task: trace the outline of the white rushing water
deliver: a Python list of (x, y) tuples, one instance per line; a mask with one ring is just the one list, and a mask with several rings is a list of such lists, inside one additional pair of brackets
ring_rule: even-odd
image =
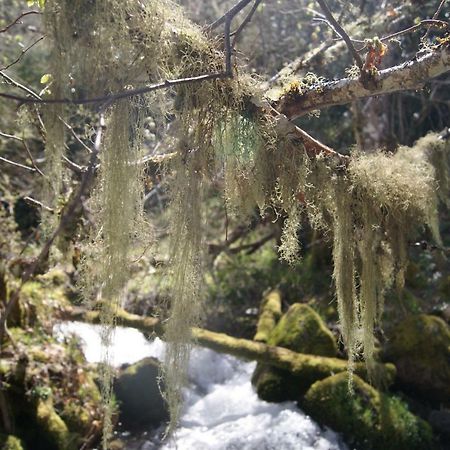
[[(138, 448), (144, 449), (179, 450), (345, 450), (346, 446), (341, 442), (337, 434), (328, 429), (324, 431), (313, 421), (295, 406), (295, 402), (285, 402), (280, 404), (268, 403), (259, 399), (252, 388), (250, 379), (255, 366), (255, 362), (245, 362), (233, 357), (202, 348), (195, 348), (192, 353), (189, 370), (190, 385), (185, 390), (185, 406), (175, 438), (162, 445), (157, 445), (149, 441)], [(115, 335), (113, 350), (113, 365), (118, 366), (124, 363), (132, 363), (150, 355), (161, 359), (164, 352), (164, 344), (159, 338), (149, 343), (139, 331), (127, 328), (118, 328)], [(58, 326), (56, 331), (61, 336), (76, 333), (84, 342), (83, 347), (88, 362), (100, 362), (102, 353), (98, 326), (79, 323), (65, 323)]]

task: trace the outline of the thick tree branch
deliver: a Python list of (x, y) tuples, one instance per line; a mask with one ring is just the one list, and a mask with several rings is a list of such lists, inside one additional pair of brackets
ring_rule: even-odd
[(327, 82), (314, 87), (302, 94), (288, 93), (281, 97), (275, 106), (278, 111), (290, 119), (294, 119), (314, 110), (319, 110), (332, 106), (346, 104), (358, 99), (401, 91), (420, 88), (431, 79), (439, 76), (450, 71), (450, 52), (447, 45), (442, 45), (437, 49), (413, 60), (391, 68), (380, 71), (374, 75), (370, 83), (365, 85), (358, 79), (345, 78), (340, 80)]

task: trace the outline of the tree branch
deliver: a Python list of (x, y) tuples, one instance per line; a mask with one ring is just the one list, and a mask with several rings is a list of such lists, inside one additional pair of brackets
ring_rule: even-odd
[(22, 23), (21, 20), (23, 18), (26, 16), (31, 15), (38, 15), (42, 13), (38, 11), (28, 11), (22, 13), (12, 22), (8, 25), (2, 29), (0, 29), (0, 33), (3, 33), (9, 30), (10, 28), (18, 23)]
[(360, 69), (363, 67), (363, 63), (362, 59), (358, 53), (353, 45), (352, 41), (348, 35), (339, 23), (333, 16), (325, 0), (317, 0), (325, 16), (334, 30), (345, 42), (357, 65)]
[(46, 36), (44, 35), (40, 37), (27, 47), (21, 51), (21, 52), (17, 58), (12, 62), (0, 69), (2, 71), (7, 69), (19, 62), (26, 53), (36, 45), (43, 40)]
[(442, 45), (435, 50), (413, 60), (378, 72), (374, 76), (369, 86), (364, 86), (359, 79), (344, 78), (336, 81), (327, 82), (311, 89), (302, 94), (286, 94), (278, 100), (275, 107), (279, 112), (285, 115), (291, 120), (304, 115), (311, 111), (349, 103), (357, 99), (407, 90), (420, 88), (429, 80), (450, 71), (450, 54), (448, 45)]

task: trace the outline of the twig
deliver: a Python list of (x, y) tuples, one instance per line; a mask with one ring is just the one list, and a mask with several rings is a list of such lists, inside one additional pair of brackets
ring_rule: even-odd
[(81, 138), (80, 138), (71, 125), (66, 122), (65, 121), (63, 118), (59, 117), (59, 119), (65, 126), (77, 141), (79, 143), (83, 146), (89, 154), (93, 152), (92, 151), (90, 147), (85, 144)]
[(206, 27), (205, 26), (206, 31), (211, 31), (227, 21), (228, 21), (233, 18), (244, 8), (253, 0), (240, 0), (239, 2), (230, 9), (223, 15), (218, 19), (211, 24)]
[(46, 35), (43, 35), (27, 47), (21, 51), (20, 55), (12, 62), (6, 66), (0, 69), (0, 72), (9, 68), (20, 61), (25, 54), (32, 48), (36, 45), (46, 37)]
[(258, 7), (261, 2), (261, 0), (255, 0), (255, 1), (251, 9), (245, 18), (236, 30), (236, 31), (232, 33), (233, 37), (232, 48), (234, 48), (237, 40), (238, 39), (240, 34), (245, 27), (249, 23), (251, 22), (252, 18)]
[(19, 137), (14, 135), (10, 135), (2, 132), (0, 132), (0, 136), (9, 139), (18, 140), (16, 141), (20, 142), (25, 149), (27, 153), (33, 167), (41, 176), (45, 177), (44, 173), (40, 170), (35, 161), (27, 144), (24, 138)]
[(22, 22), (19, 22), (20, 20), (26, 16), (36, 14), (41, 14), (41, 12), (37, 11), (28, 11), (22, 13), (12, 22), (4, 28), (2, 29), (0, 29), (0, 33), (3, 33), (7, 31), (13, 26), (18, 23), (22, 24)]
[(53, 213), (54, 211), (54, 209), (31, 197), (27, 196), (23, 198), (26, 202), (33, 206), (36, 206), (49, 212)]
[(40, 99), (40, 96), (35, 92), (26, 86), (18, 82), (13, 79), (8, 75), (2, 71), (0, 69), (0, 75), (7, 83), (12, 85), (18, 88), (18, 89), (22, 90), (36, 99)]
[(361, 69), (363, 67), (363, 63), (362, 59), (356, 50), (353, 44), (351, 39), (342, 27), (336, 20), (333, 16), (328, 6), (324, 0), (317, 0), (323, 11), (325, 16), (328, 20), (337, 34), (344, 40), (358, 67)]
[(27, 170), (31, 172), (36, 172), (36, 169), (32, 167), (17, 163), (6, 158), (0, 156), (0, 161), (14, 166), (22, 169)]
[(448, 28), (448, 23), (444, 21), (433, 19), (425, 19), (419, 23), (406, 29), (400, 31), (384, 37), (380, 38), (381, 41), (387, 41), (400, 36), (407, 33), (415, 31), (423, 26), (428, 26), (427, 34), (432, 27), (444, 28)]
[[(439, 5), (437, 9), (432, 18), (434, 21), (438, 17), (443, 7), (446, 0), (441, 0)], [(424, 40), (428, 35), (430, 31), (430, 29), (428, 29), (422, 39)]]
[[(64, 155), (62, 155), (62, 158), (66, 164), (67, 167), (74, 172), (78, 174), (83, 173), (86, 169), (86, 167), (81, 166), (72, 161)], [(65, 148), (68, 149), (68, 147), (66, 144)]]
[(183, 78), (172, 80), (166, 80), (162, 82), (135, 89), (126, 90), (113, 94), (90, 98), (82, 99), (70, 99), (64, 98), (54, 99), (30, 98), (4, 93), (0, 93), (0, 97), (6, 98), (15, 101), (22, 103), (47, 104), (65, 104), (80, 105), (100, 103), (110, 103), (121, 99), (133, 97), (157, 90), (190, 83), (224, 78), (228, 78), (230, 76), (225, 72), (219, 72), (221, 73), (206, 74), (193, 77)]

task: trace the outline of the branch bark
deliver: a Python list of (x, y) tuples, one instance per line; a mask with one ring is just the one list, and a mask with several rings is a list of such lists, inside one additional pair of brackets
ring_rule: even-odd
[(450, 53), (448, 45), (442, 45), (437, 49), (413, 60), (378, 72), (373, 77), (369, 84), (365, 83), (358, 79), (345, 78), (335, 81), (331, 81), (312, 88), (304, 93), (296, 95), (285, 94), (274, 106), (279, 112), (285, 115), (291, 120), (302, 116), (312, 111), (349, 103), (357, 99), (386, 94), (401, 91), (421, 88), (427, 81), (450, 71)]

